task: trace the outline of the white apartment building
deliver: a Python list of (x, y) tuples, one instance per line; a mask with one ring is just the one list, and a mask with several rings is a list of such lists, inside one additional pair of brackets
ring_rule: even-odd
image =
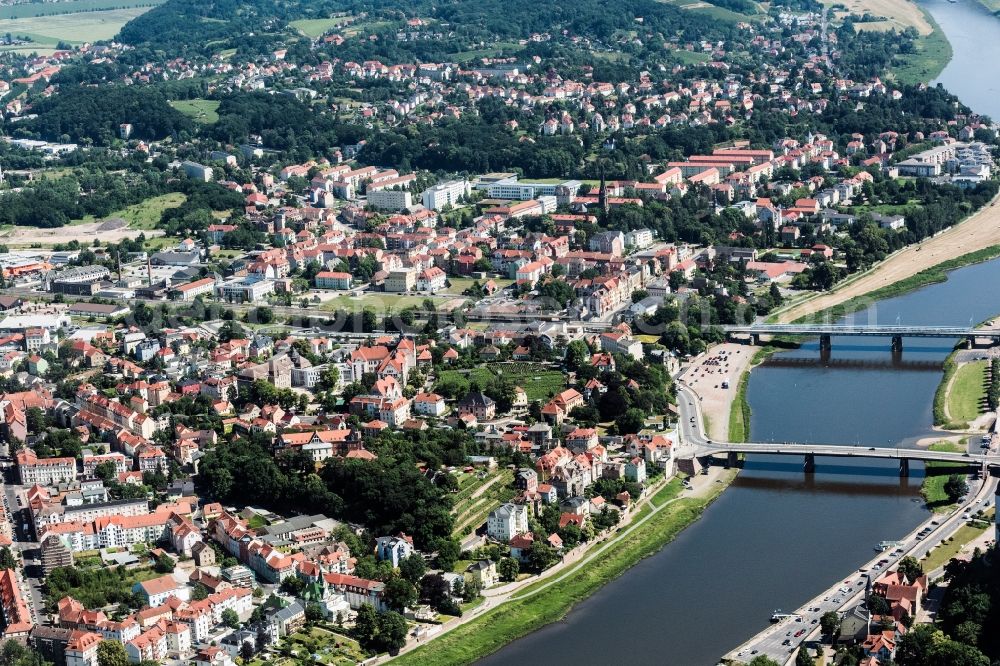
[(181, 164), (182, 171), (190, 178), (206, 182), (213, 180), (214, 171), (212, 167), (207, 166), (191, 161), (186, 161)]
[(487, 523), (487, 533), (490, 538), (502, 543), (508, 543), (513, 537), (528, 531), (528, 511), (526, 506), (509, 503), (505, 503), (490, 513)]
[(32, 449), (22, 449), (15, 455), (20, 480), (22, 485), (39, 485), (48, 486), (75, 479), (77, 472), (75, 459), (67, 457), (57, 458), (39, 459)]
[(460, 197), (469, 195), (470, 187), (468, 180), (463, 179), (440, 183), (424, 191), (421, 196), (421, 200), (424, 207), (431, 210), (439, 211), (447, 205), (455, 206)]
[(367, 196), (367, 201), (368, 205), (379, 210), (397, 211), (407, 209), (412, 206), (412, 195), (409, 190), (402, 189), (398, 190), (394, 189), (381, 189), (374, 191), (368, 191)]

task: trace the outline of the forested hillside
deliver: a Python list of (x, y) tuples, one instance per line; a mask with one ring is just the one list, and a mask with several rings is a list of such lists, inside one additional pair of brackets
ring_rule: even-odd
[(51, 140), (68, 140), (74, 142), (89, 142), (99, 145), (108, 145), (118, 134), (120, 125), (126, 123), (133, 125), (133, 137), (148, 140), (166, 137), (180, 131), (193, 129), (192, 121), (169, 105), (165, 96), (155, 88), (118, 86), (101, 88), (66, 86), (57, 95), (38, 101), (33, 110), (38, 115), (23, 126)]
[[(581, 0), (571, 3), (549, 3), (542, 12), (532, 0), (485, 0), (481, 2), (410, 0), (334, 0), (279, 2), (272, 0), (219, 0), (209, 3), (192, 0), (170, 0), (125, 25), (119, 36), (120, 40), (133, 46), (145, 46), (175, 53), (236, 47), (251, 34), (280, 32), (291, 20), (324, 17), (340, 12), (365, 16), (369, 24), (402, 24), (406, 18), (417, 17), (434, 20), (446, 29), (464, 38), (522, 38), (533, 33), (567, 32), (581, 37), (608, 42), (632, 32), (641, 32), (660, 44), (666, 38), (677, 36), (686, 39), (725, 38), (735, 28), (708, 15), (681, 10), (672, 5), (652, 0), (625, 0), (615, 3), (613, 12), (602, 0)], [(435, 48), (448, 51), (446, 43)], [(448, 43), (462, 44), (461, 38)]]

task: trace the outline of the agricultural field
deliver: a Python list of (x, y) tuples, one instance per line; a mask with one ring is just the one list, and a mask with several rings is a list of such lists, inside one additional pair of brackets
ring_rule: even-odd
[[(850, 14), (861, 16), (868, 15), (876, 19), (884, 19), (875, 23), (889, 24), (885, 28), (880, 25), (874, 26), (870, 29), (896, 29), (902, 31), (908, 28), (913, 28), (922, 36), (929, 35), (933, 30), (933, 26), (920, 6), (906, 0), (849, 0), (845, 2), (830, 0), (824, 0), (824, 4), (831, 6), (835, 11), (836, 18), (841, 19)], [(866, 29), (866, 22), (855, 22), (856, 29), (862, 30)]]
[(703, 13), (720, 21), (736, 23), (734, 22), (753, 20), (759, 13), (759, 6), (757, 14), (746, 14), (734, 11), (705, 2), (701, 0), (659, 0), (688, 11)]
[(481, 385), (488, 383), (498, 375), (509, 379), (514, 385), (523, 387), (529, 401), (546, 401), (553, 395), (565, 389), (566, 385), (565, 376), (561, 371), (548, 369), (536, 363), (526, 362), (491, 363), (468, 370), (447, 370), (439, 373), (437, 381), (446, 382), (457, 380), (474, 381)]
[(688, 65), (704, 63), (710, 61), (710, 55), (705, 53), (689, 51), (681, 49), (678, 49), (671, 52), (671, 57), (682, 64)]
[[(104, 219), (112, 219), (119, 218), (128, 221), (128, 229), (151, 230), (156, 228), (164, 211), (178, 207), (187, 199), (183, 193), (169, 193), (148, 199), (142, 202), (111, 213)], [(78, 220), (74, 220), (71, 224), (78, 225), (96, 222), (92, 216)]]
[(393, 24), (391, 21), (379, 21), (364, 21), (352, 24), (349, 28), (343, 31), (344, 37), (352, 37), (364, 33), (374, 33), (382, 30)]
[(505, 377), (524, 389), (529, 401), (539, 400), (544, 401), (565, 389), (566, 385), (565, 375), (561, 371), (547, 369), (537, 364), (528, 362), (514, 362), (510, 363), (491, 363), (487, 367), (493, 374)]
[(290, 22), (289, 26), (308, 37), (315, 39), (323, 35), (329, 31), (345, 24), (351, 21), (351, 17), (345, 16), (340, 17), (335, 17), (319, 19), (303, 19)]
[(477, 367), (470, 370), (446, 370), (439, 372), (437, 379), (443, 382), (449, 382), (457, 380), (475, 381), (481, 385), (492, 380), (495, 375), (485, 367)]
[(51, 46), (44, 47), (17, 45), (4, 45), (0, 47), (0, 54), (10, 53), (20, 55), (35, 55), (45, 57), (53, 55), (58, 49)]
[(7, 19), (0, 19), (0, 33), (9, 33), (30, 38), (34, 42), (32, 46), (53, 47), (61, 41), (74, 44), (112, 39), (127, 22), (148, 11), (150, 6), (121, 9)]
[(68, 0), (61, 2), (49, 2), (43, 3), (33, 2), (10, 5), (0, 7), (0, 19), (13, 19), (110, 10), (138, 8), (150, 8), (164, 3), (166, 0)]
[(213, 124), (219, 120), (219, 116), (217, 112), (221, 102), (216, 100), (194, 99), (190, 100), (179, 100), (170, 102), (171, 106), (192, 119), (196, 122), (206, 124)]

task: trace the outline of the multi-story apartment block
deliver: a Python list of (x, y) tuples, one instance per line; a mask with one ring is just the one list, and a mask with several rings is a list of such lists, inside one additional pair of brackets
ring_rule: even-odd
[(424, 191), (421, 196), (423, 206), (428, 209), (438, 211), (449, 205), (454, 207), (458, 202), (460, 198), (469, 194), (470, 190), (470, 186), (468, 180), (463, 179), (440, 183)]
[(75, 479), (77, 474), (76, 459), (67, 457), (40, 459), (32, 449), (25, 448), (18, 451), (15, 457), (20, 483), (24, 485), (54, 485)]

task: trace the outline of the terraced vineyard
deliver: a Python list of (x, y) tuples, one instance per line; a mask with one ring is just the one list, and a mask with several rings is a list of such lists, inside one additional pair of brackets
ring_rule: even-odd
[(529, 401), (546, 401), (552, 396), (566, 388), (566, 377), (562, 371), (553, 369), (539, 363), (514, 361), (516, 362), (495, 362), (467, 370), (444, 370), (439, 375), (438, 380), (451, 380), (457, 377), (478, 382), (482, 386), (499, 375), (509, 379), (514, 385), (523, 387)]
[(458, 537), (466, 536), (486, 520), (490, 512), (499, 505), (513, 498), (516, 490), (512, 487), (514, 478), (511, 470), (504, 469), (482, 479), (472, 476), (460, 482), (460, 490), (453, 496), (454, 504), (452, 512), (455, 516), (455, 527), (452, 533)]

